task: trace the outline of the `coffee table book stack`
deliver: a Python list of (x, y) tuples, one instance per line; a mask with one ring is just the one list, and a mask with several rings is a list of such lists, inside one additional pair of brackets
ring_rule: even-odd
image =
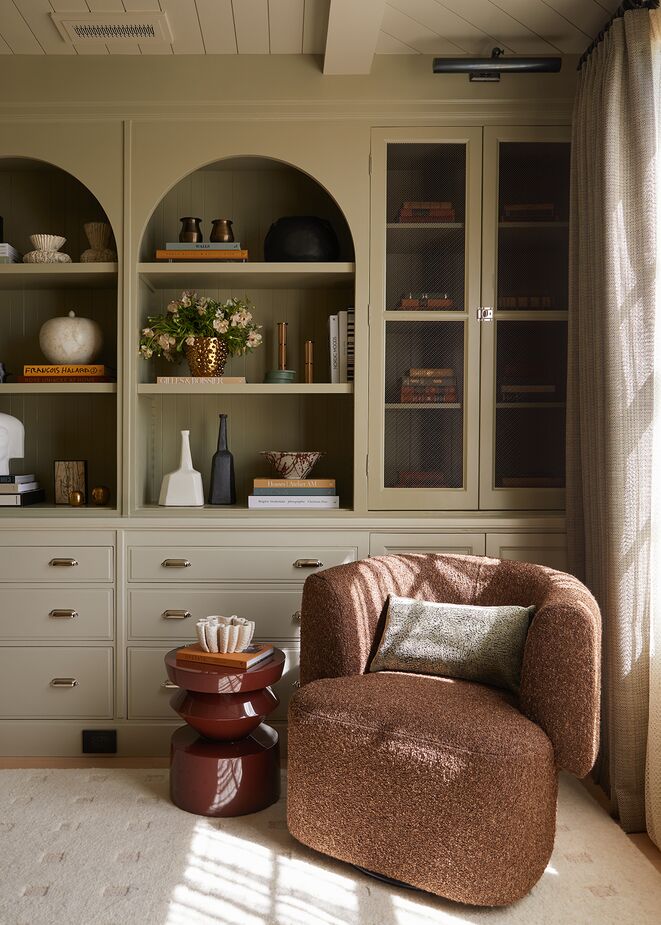
[(339, 497), (336, 492), (336, 483), (334, 478), (309, 479), (265, 478), (255, 478), (253, 484), (253, 494), (248, 497), (248, 509), (339, 509)]
[(110, 368), (101, 364), (30, 364), (23, 367), (23, 375), (15, 377), (17, 382), (28, 383), (107, 383), (116, 381)]
[(244, 262), (248, 260), (249, 254), (248, 250), (241, 248), (240, 242), (177, 242), (165, 244), (165, 249), (158, 249), (155, 254), (156, 260), (175, 261), (237, 261)]
[(39, 485), (34, 474), (24, 474), (22, 475), (0, 475), (0, 507), (20, 507), (45, 501), (45, 492)]

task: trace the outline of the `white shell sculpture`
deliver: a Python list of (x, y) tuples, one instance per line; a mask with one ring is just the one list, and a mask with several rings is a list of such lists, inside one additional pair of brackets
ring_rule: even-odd
[(209, 616), (198, 621), (196, 625), (196, 632), (200, 646), (204, 651), (226, 653), (239, 652), (243, 651), (250, 645), (255, 629), (255, 622), (233, 615), (231, 617), (219, 616)]
[(39, 333), (39, 344), (44, 357), (52, 364), (87, 364), (98, 356), (103, 345), (103, 336), (99, 324), (92, 319), (77, 317), (74, 311), (69, 311), (67, 316), (61, 316), (50, 319), (43, 324)]
[(115, 262), (118, 254), (109, 247), (112, 232), (109, 224), (105, 222), (89, 222), (83, 225), (90, 247), (81, 254), (80, 262)]
[(71, 262), (71, 257), (58, 251), (66, 242), (66, 238), (58, 235), (44, 234), (35, 234), (30, 236), (30, 241), (36, 249), (24, 255), (23, 260), (24, 263), (67, 263)]

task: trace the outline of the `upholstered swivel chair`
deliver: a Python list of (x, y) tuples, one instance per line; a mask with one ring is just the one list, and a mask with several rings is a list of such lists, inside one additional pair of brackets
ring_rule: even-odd
[[(558, 769), (583, 777), (593, 765), (598, 741), (600, 641), (600, 612), (590, 592), (573, 576), (537, 565), (478, 557), (431, 555), (400, 555), (373, 558), (321, 571), (306, 580), (302, 605), (301, 688), (291, 700), (289, 715), (288, 827), (295, 838), (309, 847), (372, 872), (457, 901), (486, 906), (506, 905), (525, 895), (541, 877), (551, 854), (554, 841)], [(439, 602), (490, 605), (517, 604), (536, 607), (524, 650), (520, 696), (478, 683), (399, 672), (368, 673), (368, 665), (380, 638), (388, 593)]]

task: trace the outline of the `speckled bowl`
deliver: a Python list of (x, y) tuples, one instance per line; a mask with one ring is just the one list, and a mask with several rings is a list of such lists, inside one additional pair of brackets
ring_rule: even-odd
[(307, 478), (316, 463), (325, 453), (317, 451), (263, 451), (260, 455), (264, 456), (282, 478), (302, 479)]

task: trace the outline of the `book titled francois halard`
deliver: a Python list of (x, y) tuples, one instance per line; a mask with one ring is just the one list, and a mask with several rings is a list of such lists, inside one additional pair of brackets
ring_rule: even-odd
[(225, 653), (204, 651), (199, 644), (195, 643), (178, 649), (176, 657), (178, 662), (191, 662), (245, 670), (267, 658), (273, 653), (274, 647), (270, 644), (253, 644), (241, 652)]

